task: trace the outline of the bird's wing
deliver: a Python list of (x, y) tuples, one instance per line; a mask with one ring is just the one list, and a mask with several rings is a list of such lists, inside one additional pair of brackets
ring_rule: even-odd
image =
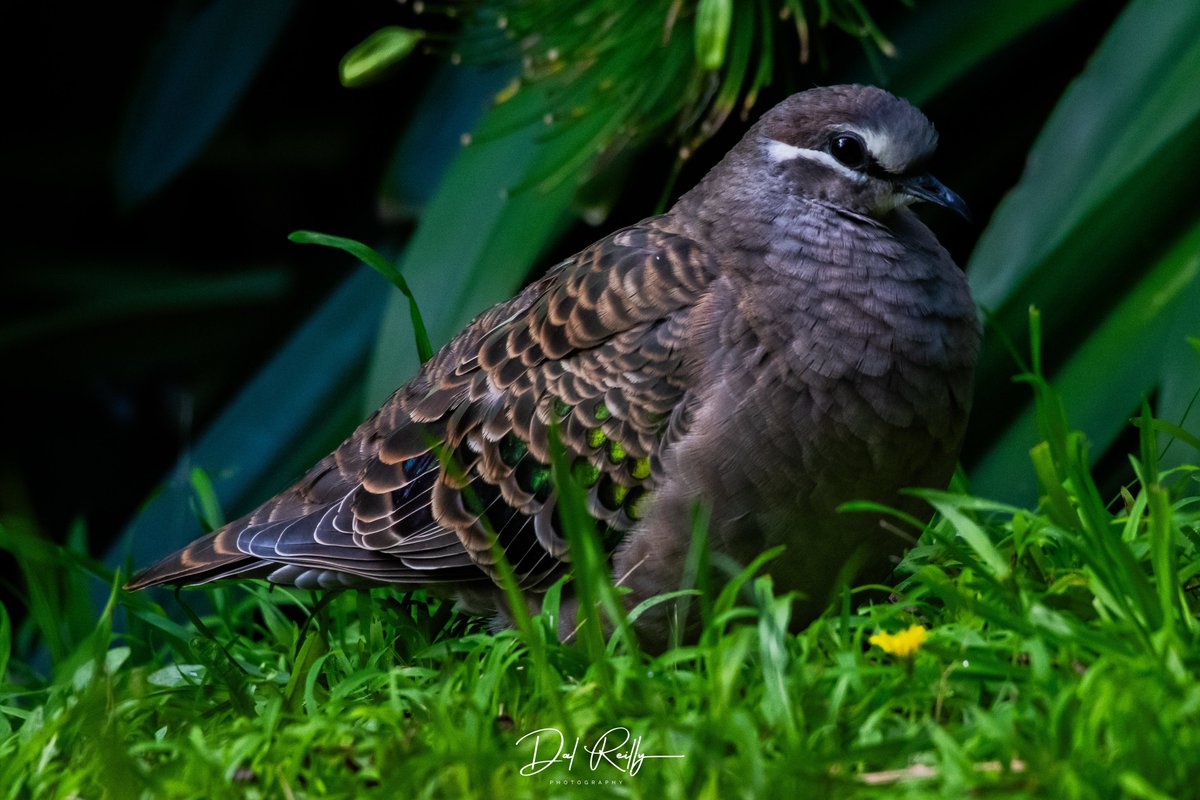
[(554, 490), (550, 479), (549, 428), (556, 423), (577, 479), (589, 489), (589, 510), (613, 531), (632, 526), (655, 482), (656, 452), (685, 388), (686, 357), (682, 347), (688, 313), (716, 274), (715, 264), (696, 242), (669, 230), (665, 216), (614, 233), (556, 267), (518, 296), (481, 314), (340, 446), (291, 487), (249, 514), (156, 564), (129, 583), (133, 589), (158, 583), (194, 583), (241, 574), (301, 585), (339, 586), (361, 581), (418, 584), (497, 577), (489, 531), (494, 532), (523, 584), (535, 587), (555, 577), (570, 555), (556, 527)]

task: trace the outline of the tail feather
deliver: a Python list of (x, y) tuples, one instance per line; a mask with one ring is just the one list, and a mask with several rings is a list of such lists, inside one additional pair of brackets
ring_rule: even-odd
[(240, 551), (236, 546), (237, 530), (231, 525), (199, 538), (182, 549), (167, 556), (130, 579), (123, 587), (127, 590), (136, 590), (163, 584), (182, 584), (195, 585), (234, 576), (246, 576), (247, 572), (268, 566), (264, 561)]

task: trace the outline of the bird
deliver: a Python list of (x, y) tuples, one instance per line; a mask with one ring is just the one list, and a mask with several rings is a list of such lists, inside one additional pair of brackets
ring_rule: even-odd
[[(127, 590), (249, 577), (315, 590), (382, 585), (433, 592), (500, 626), (511, 623), (494, 542), (499, 545), (530, 607), (571, 568), (571, 551), (560, 522), (551, 441), (561, 441), (562, 457), (603, 537), (609, 568), (630, 607), (682, 585), (697, 509), (703, 509), (705, 543), (713, 557), (744, 566), (772, 547), (784, 547), (766, 566), (775, 587), (797, 596), (795, 621), (819, 615), (848, 564), (878, 580), (888, 575), (907, 542), (876, 513), (841, 513), (838, 507), (855, 499), (895, 507), (927, 520), (932, 514), (906, 487), (945, 488), (956, 466), (970, 409), (981, 330), (965, 274), (909, 206), (924, 200), (969, 218), (966, 203), (927, 171), (939, 136), (919, 109), (879, 87), (842, 84), (799, 91), (764, 113), (720, 162), (667, 211), (611, 233), (558, 264), (514, 297), (479, 314), (338, 447), (291, 486), (253, 511), (162, 559), (127, 582)], [(659, 642), (678, 621), (664, 602), (637, 618), (638, 637)], [(576, 620), (564, 609), (558, 632), (568, 639)]]

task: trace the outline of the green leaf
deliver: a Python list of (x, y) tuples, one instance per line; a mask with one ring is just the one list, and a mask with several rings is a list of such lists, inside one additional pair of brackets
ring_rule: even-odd
[(0, 602), (0, 687), (7, 686), (8, 666), (12, 651), (12, 634), (10, 617), (4, 604)]
[(165, 688), (175, 688), (200, 684), (203, 680), (207, 671), (204, 665), (198, 664), (180, 664), (176, 663), (161, 668), (152, 672), (146, 676), (146, 680), (150, 685)]
[(515, 80), (513, 67), (507, 64), (485, 67), (473, 64), (445, 66), (433, 74), (423, 92), (418, 108), (401, 134), (384, 172), (380, 187), (378, 204), (382, 215), (386, 221), (407, 221), (418, 217), (438, 191), (440, 181), (448, 165), (460, 154), (462, 136), (473, 129), (493, 103), (495, 95), (508, 83)]
[(400, 271), (387, 259), (377, 251), (364, 244), (350, 239), (308, 231), (296, 231), (289, 235), (289, 240), (300, 244), (315, 244), (340, 249), (354, 256), (388, 279), (407, 298), (411, 323), (416, 342), (418, 357), (422, 363), (429, 360), (433, 354), (426, 328), (416, 299)]
[[(1064, 405), (1071, 410), (1072, 425), (1082, 431), (1094, 445), (1093, 453), (1101, 452), (1127, 424), (1130, 411), (1154, 388), (1161, 373), (1157, 366), (1179, 350), (1189, 351), (1185, 341), (1169, 341), (1165, 336), (1179, 318), (1195, 321), (1195, 309), (1200, 307), (1200, 223), (1196, 224), (1094, 330), (1052, 379)], [(1017, 420), (1006, 428), (994, 444), (972, 468), (972, 486), (982, 494), (1003, 497), (1034, 497), (1035, 479), (1024, 466), (1028, 449), (1038, 440), (1036, 413), (1032, 407), (1026, 407)], [(1200, 369), (1191, 373), (1191, 386), (1200, 388)], [(1097, 391), (1097, 376), (1103, 376), (1104, 391)]]
[(977, 523), (965, 513), (958, 497), (947, 492), (925, 490), (913, 493), (926, 500), (947, 520), (958, 535), (962, 537), (998, 580), (1004, 580), (1010, 575), (1010, 567), (1008, 562), (995, 546), (982, 526)]
[[(732, 24), (732, 0), (700, 0), (696, 14), (695, 37), (695, 47), (696, 59), (702, 68), (708, 70), (715, 70), (720, 68), (724, 62)], [(749, 25), (748, 19), (745, 24)]]
[(919, 12), (901, 16), (888, 34), (896, 50), (896, 58), (880, 63), (882, 75), (872, 75), (864, 70), (853, 77), (860, 82), (880, 82), (893, 92), (919, 105), (944, 91), (993, 54), (1012, 45), (1020, 37), (1081, 2), (1081, 0), (1020, 0), (1004, 2), (965, 3), (960, 0), (934, 0), (921, 3)]
[(383, 303), (377, 276), (364, 268), (346, 280), (225, 408), (165, 479), (162, 489), (150, 499), (110, 551), (106, 561), (114, 565), (123, 563), (131, 551), (135, 564), (147, 564), (204, 532), (189, 510), (191, 465), (201, 465), (210, 476), (221, 506), (237, 513), (279, 489), (286, 478), (295, 476), (323, 453), (312, 450), (334, 446), (359, 419), (357, 393), (346, 390), (358, 384)]
[[(523, 90), (490, 111), (449, 168), (408, 247), (400, 269), (416, 297), (420, 297), (430, 339), (436, 348), (446, 341), (481, 310), (514, 294), (541, 254), (571, 218), (570, 201), (576, 184), (569, 179), (552, 182), (529, 182), (545, 164), (561, 163), (566, 155), (576, 153), (594, 134), (588, 126), (566, 122), (548, 126), (542, 120), (546, 98), (537, 90)], [(411, 327), (407, 306), (398, 298), (390, 300), (380, 332), (368, 382), (366, 405), (370, 411), (415, 372), (418, 363), (411, 355)]]
[(636, 650), (636, 641), (625, 610), (612, 582), (607, 554), (601, 545), (594, 520), (587, 510), (586, 491), (574, 480), (567, 452), (562, 444), (556, 427), (551, 426), (549, 448), (557, 512), (567, 541), (572, 565), (572, 586), (578, 601), (577, 620), (562, 620), (569, 625), (577, 621), (576, 638), (592, 661), (601, 682), (607, 687), (612, 681), (606, 653), (602, 610), (609, 620), (617, 635), (625, 641), (628, 649)]
[[(1102, 252), (1117, 237), (1141, 236), (1138, 225), (1159, 209), (1141, 209), (1114, 229), (1091, 228), (1098, 211), (1141, 182), (1150, 163), (1163, 156), (1177, 136), (1195, 142), (1194, 124), (1200, 117), (1200, 46), (1200, 5), (1189, 3), (1161, 3), (1144, 0), (1132, 3), (1103, 41), (1084, 73), (1070, 86), (1030, 152), (1025, 176), (999, 207), (973, 254), (969, 270), (977, 302), (994, 309), (1019, 304), (1022, 310), (1028, 305), (1021, 288), (1054, 280), (1054, 289), (1078, 291), (1077, 257), (1064, 264), (1056, 260), (1066, 245), (1073, 245), (1071, 255), (1078, 255), (1084, 244), (1072, 239), (1086, 233)], [(1189, 198), (1193, 189), (1191, 174), (1166, 175), (1167, 184), (1136, 196), (1165, 199), (1164, 189), (1186, 188)]]
[[(994, 323), (1024, 351), (1026, 309), (1032, 304), (1046, 309), (1046, 364), (1065, 364), (1054, 378), (1078, 426), (1094, 442), (1093, 457), (1101, 455), (1145, 393), (1174, 381), (1162, 360), (1165, 352), (1175, 359), (1179, 344), (1168, 337), (1195, 334), (1184, 323), (1195, 272), (1195, 232), (1184, 212), (1194, 201), (1193, 175), (1200, 164), (1200, 4), (1137, 1), (1121, 13), (1082, 74), (1069, 87), (1032, 148), (1025, 175), (999, 206), (976, 248), (968, 269), (977, 301), (992, 311)], [(1013, 367), (1005, 353), (993, 345), (986, 348), (977, 371), (980, 387), (976, 410), (995, 430), (1003, 430), (971, 468), (977, 491), (1005, 498), (1030, 498), (1034, 489), (1031, 475), (1019, 467), (1034, 440), (1027, 398), (1006, 387)], [(1178, 409), (1189, 392), (1187, 380), (1169, 395)], [(1097, 390), (1097, 376), (1103, 376), (1104, 390)]]
[[(1155, 419), (1149, 421), (1148, 427), (1155, 431), (1161, 432), (1184, 442), (1194, 448), (1200, 449), (1200, 438), (1181, 427), (1163, 420)], [(1140, 428), (1147, 427), (1147, 423), (1142, 419), (1134, 419), (1131, 423)]]
[(342, 85), (349, 89), (367, 85), (379, 79), (393, 66), (408, 56), (424, 36), (424, 32), (396, 26), (388, 26), (373, 33), (347, 53), (339, 64), (339, 75)]
[(309, 674), (328, 652), (329, 648), (325, 636), (319, 631), (312, 631), (306, 637), (291, 667), (291, 673), (283, 693), (285, 707), (290, 711), (295, 712), (299, 710), (301, 704), (311, 692), (309, 685)]
[(215, 530), (224, 524), (224, 517), (219, 499), (215, 491), (211, 478), (206, 471), (199, 467), (195, 467), (191, 470), (190, 477), (196, 505), (197, 517), (201, 524), (209, 530)]
[(117, 321), (166, 315), (181, 315), (276, 300), (288, 290), (288, 275), (279, 268), (246, 268), (233, 275), (181, 276), (167, 272), (91, 266), (80, 269), (55, 267), (40, 269), (35, 276), (21, 275), (22, 288), (37, 291), (70, 286), (71, 292), (62, 292), (61, 299), (46, 311), (0, 322), (0, 350), (14, 350), (47, 338), (89, 335), (91, 330)]

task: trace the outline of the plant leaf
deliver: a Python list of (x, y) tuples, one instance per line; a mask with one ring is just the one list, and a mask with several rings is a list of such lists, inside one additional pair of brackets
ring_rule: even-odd
[(945, 90), (990, 56), (1011, 45), (1016, 39), (1077, 4), (1081, 0), (1036, 0), (1032, 2), (964, 3), (959, 0), (934, 0), (921, 5), (920, 13), (901, 15), (888, 35), (896, 49), (897, 57), (881, 63), (882, 75), (872, 75), (864, 69), (854, 76), (859, 82), (880, 82), (894, 93), (919, 106)]
[(310, 451), (337, 442), (357, 419), (357, 397), (352, 392), (348, 405), (346, 387), (358, 385), (364, 360), (374, 337), (383, 303), (378, 277), (365, 267), (348, 278), (241, 391), (175, 466), (160, 490), (143, 508), (108, 553), (107, 564), (121, 565), (130, 549), (135, 564), (147, 564), (204, 532), (189, 509), (191, 465), (201, 465), (212, 479), (212, 487), (221, 506), (240, 514), (250, 502), (263, 499), (260, 493), (279, 491), (283, 475), (294, 475), (308, 466), (306, 460), (317, 457)]
[(433, 354), (421, 313), (414, 296), (405, 279), (395, 265), (376, 250), (360, 242), (350, 239), (309, 231), (296, 231), (289, 235), (289, 240), (300, 244), (315, 244), (339, 249), (352, 255), (387, 279), (404, 295), (408, 302), (410, 321), (416, 341), (418, 356), (421, 362), (428, 361)]
[(349, 51), (339, 64), (339, 76), (343, 87), (352, 88), (368, 85), (381, 78), (393, 66), (408, 56), (424, 36), (424, 32), (396, 26), (389, 26), (376, 31)]
[[(485, 307), (513, 295), (548, 244), (571, 219), (571, 198), (576, 185), (570, 180), (530, 185), (513, 192), (545, 163), (561, 163), (564, 154), (574, 153), (591, 131), (565, 123), (557, 130), (541, 121), (546, 102), (540, 90), (522, 89), (506, 102), (493, 107), (480, 124), (469, 145), (461, 149), (433, 197), (408, 248), (401, 269), (421, 306), (433, 346), (439, 347)], [(403, 298), (393, 297), (389, 302), (371, 368), (365, 402), (370, 411), (416, 371), (417, 363), (411, 354), (411, 325)]]
[[(724, 62), (733, 19), (732, 0), (700, 0), (696, 11), (695, 40), (696, 59), (702, 68), (708, 70), (715, 70), (720, 68)], [(743, 24), (750, 26), (750, 20), (743, 20)]]
[[(1052, 380), (1065, 406), (1071, 410), (1071, 423), (1093, 443), (1093, 457), (1101, 453), (1127, 423), (1129, 414), (1160, 380), (1160, 364), (1174, 359), (1177, 351), (1189, 351), (1185, 341), (1172, 342), (1166, 335), (1181, 318), (1196, 324), (1196, 309), (1200, 307), (1200, 222), (1191, 229), (1080, 346)], [(1034, 497), (1036, 489), (1032, 475), (1024, 467), (1027, 451), (1038, 438), (1035, 410), (1028, 406), (1016, 421), (1008, 427), (972, 469), (972, 487), (980, 494), (996, 497)], [(1193, 369), (1190, 376), (1193, 389), (1200, 388), (1200, 370)], [(1104, 376), (1104, 391), (1096, 391), (1097, 376)]]
[(295, 0), (215, 0), (168, 33), (157, 56), (147, 68), (127, 117), (118, 151), (115, 181), (119, 203), (127, 207), (143, 202), (178, 174), (200, 151), (230, 113), (261, 66), (295, 8)]
[[(1034, 144), (1023, 178), (1000, 205), (974, 251), (968, 270), (978, 303), (991, 310), (994, 322), (1023, 352), (1027, 341), (1026, 310), (1032, 304), (1046, 309), (1045, 359), (1049, 370), (1062, 363), (1089, 364), (1090, 376), (1074, 372), (1062, 390), (1077, 424), (1097, 446), (1092, 457), (1099, 457), (1136, 406), (1140, 396), (1161, 384), (1158, 353), (1175, 349), (1165, 338), (1171, 329), (1124, 303), (1112, 310), (1123, 290), (1161, 308), (1163, 319), (1172, 318), (1178, 294), (1190, 280), (1191, 261), (1182, 250), (1164, 251), (1191, 238), (1185, 213), (1194, 197), (1193, 176), (1200, 163), (1200, 5), (1139, 0), (1130, 4), (1111, 27), (1085, 71), (1070, 86)], [(976, 415), (1016, 441), (991, 440), (972, 471), (979, 491), (1008, 499), (1029, 498), (1033, 487), (1026, 470), (1018, 469), (1031, 442), (1027, 396), (1007, 386), (1012, 362), (992, 341), (981, 357)], [(1076, 403), (1076, 394), (1084, 383), (1091, 384), (1086, 403)], [(1096, 375), (1105, 375), (1105, 390), (1096, 392)], [(1119, 351), (1141, 362), (1117, 361)], [(1023, 476), (1021, 487), (1004, 476)], [(1148, 327), (1128, 327), (1136, 319)], [(1160, 270), (1177, 269), (1175, 277)]]

